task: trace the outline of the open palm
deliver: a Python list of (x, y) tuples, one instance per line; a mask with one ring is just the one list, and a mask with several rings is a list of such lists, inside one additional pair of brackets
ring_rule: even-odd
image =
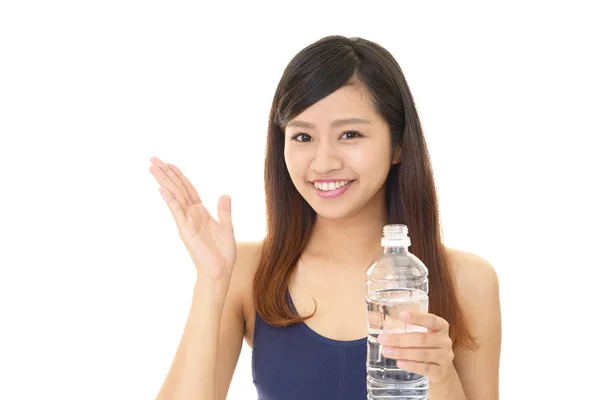
[(172, 164), (167, 164), (152, 156), (149, 170), (160, 185), (159, 191), (167, 204), (173, 216), (181, 238), (194, 262), (198, 273), (206, 274), (213, 279), (219, 279), (229, 274), (237, 256), (236, 244), (231, 216), (231, 199), (226, 194), (220, 197), (218, 203), (218, 221), (212, 217), (202, 202), (194, 187), (178, 168)]

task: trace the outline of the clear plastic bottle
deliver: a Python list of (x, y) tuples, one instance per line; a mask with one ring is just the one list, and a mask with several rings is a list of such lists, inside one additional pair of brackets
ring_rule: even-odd
[(428, 270), (422, 261), (408, 251), (410, 244), (407, 226), (398, 224), (384, 226), (381, 242), (384, 251), (371, 265), (367, 270), (367, 295), (366, 299), (368, 319), (367, 377), (368, 400), (399, 400), (403, 399), (420, 400), (428, 399), (429, 382), (425, 376), (405, 371), (397, 367), (396, 360), (384, 357), (381, 353), (382, 348), (377, 339), (380, 333), (402, 333), (420, 331), (426, 331), (426, 328), (405, 323), (397, 317), (402, 310), (428, 312)]

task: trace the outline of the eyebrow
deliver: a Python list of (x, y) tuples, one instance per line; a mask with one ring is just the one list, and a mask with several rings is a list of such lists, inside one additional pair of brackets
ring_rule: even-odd
[[(335, 128), (343, 125), (354, 124), (371, 124), (370, 121), (359, 118), (348, 118), (344, 119), (340, 119), (332, 121), (330, 125)], [(292, 121), (287, 124), (287, 127), (295, 127), (313, 129), (315, 128), (315, 125), (307, 122), (299, 121)]]

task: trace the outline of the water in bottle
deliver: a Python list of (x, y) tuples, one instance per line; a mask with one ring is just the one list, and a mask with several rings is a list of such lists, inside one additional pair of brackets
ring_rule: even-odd
[(405, 371), (397, 367), (396, 360), (383, 356), (381, 352), (382, 348), (377, 339), (381, 333), (402, 333), (420, 331), (426, 331), (426, 328), (405, 323), (398, 317), (402, 310), (428, 312), (428, 270), (422, 261), (408, 251), (410, 244), (407, 226), (399, 224), (385, 225), (381, 243), (384, 252), (367, 268), (367, 295), (366, 299), (368, 319), (367, 377), (368, 400), (424, 400), (428, 399), (429, 382), (425, 376)]

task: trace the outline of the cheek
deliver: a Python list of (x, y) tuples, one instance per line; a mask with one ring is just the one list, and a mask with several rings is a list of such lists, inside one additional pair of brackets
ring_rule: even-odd
[(371, 157), (372, 152), (369, 148), (363, 147), (358, 147), (352, 150), (346, 154), (346, 159), (348, 163), (358, 170), (365, 168), (371, 160), (372, 156)]
[(387, 154), (383, 148), (374, 146), (364, 147), (353, 149), (356, 151), (348, 152), (346, 155), (347, 164), (361, 177), (366, 178), (373, 182), (379, 181), (379, 175), (386, 175), (386, 171), (388, 170), (388, 159), (382, 156), (382, 154)]
[(302, 158), (297, 152), (289, 151), (289, 153), (286, 148), (284, 152), (284, 158), (288, 172), (294, 182), (302, 180), (304, 175), (305, 171)]

